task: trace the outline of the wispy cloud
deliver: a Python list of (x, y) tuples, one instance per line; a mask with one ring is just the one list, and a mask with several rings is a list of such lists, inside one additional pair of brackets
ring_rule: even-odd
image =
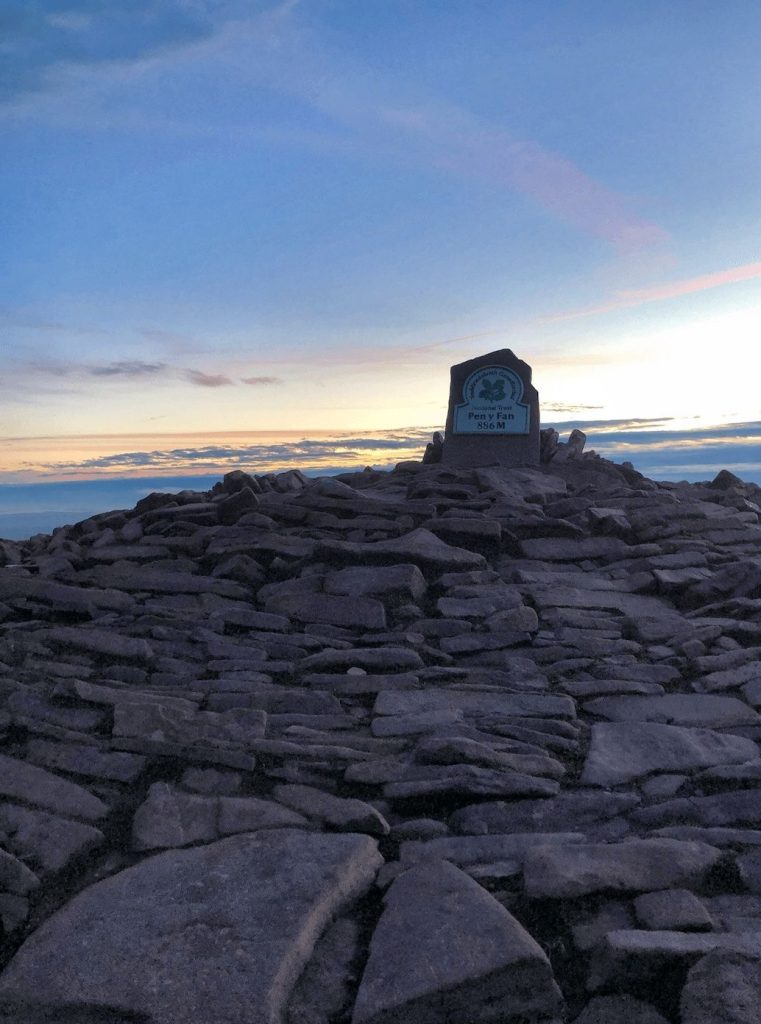
[(419, 458), (431, 436), (431, 428), (410, 428), (406, 430), (382, 432), (381, 436), (363, 435), (336, 435), (323, 438), (304, 438), (276, 443), (256, 442), (241, 445), (217, 444), (190, 447), (114, 452), (74, 461), (60, 461), (41, 464), (37, 467), (27, 464), (26, 470), (38, 469), (45, 476), (77, 476), (82, 474), (147, 471), (163, 472), (196, 471), (225, 471), (232, 463), (261, 472), (288, 465), (321, 466), (326, 464), (351, 466), (379, 460), (384, 464), (397, 461), (401, 454)]
[[(401, 459), (420, 459), (433, 427), (411, 427), (374, 434), (351, 434), (296, 438), (274, 441), (249, 435), (244, 443), (234, 444), (227, 437), (207, 444), (113, 451), (114, 438), (101, 438), (101, 454), (24, 464), (17, 471), (0, 473), (5, 479), (91, 479), (116, 480), (150, 475), (167, 476), (174, 474), (222, 474), (234, 466), (258, 473), (298, 466), (312, 473), (327, 473), (373, 465), (387, 468)], [(594, 421), (575, 420), (554, 423), (563, 438), (576, 426), (587, 432), (587, 448), (616, 461), (631, 460), (637, 469), (656, 479), (707, 479), (723, 468), (730, 468), (745, 479), (761, 481), (761, 421), (678, 428), (670, 425), (671, 417)], [(92, 452), (96, 438), (88, 438), (88, 451)]]
[(665, 301), (733, 284), (761, 278), (761, 262), (754, 262), (690, 278), (661, 283), (642, 289), (617, 291), (610, 300), (604, 303), (575, 310), (570, 310), (541, 318), (541, 322), (546, 323), (571, 320), (595, 316), (661, 301)]
[(378, 112), (380, 119), (401, 130), (405, 138), (405, 154), (409, 160), (410, 145), (436, 165), (462, 176), (496, 182), (527, 196), (549, 214), (591, 236), (607, 242), (621, 255), (667, 246), (671, 237), (663, 227), (639, 213), (631, 198), (617, 192), (576, 165), (571, 160), (534, 140), (519, 137), (503, 126), (488, 122), (459, 107), (422, 107)]
[(104, 3), (100, 0), (63, 0), (55, 5), (58, 9), (45, 14), (43, 5), (21, 0), (4, 0), (2, 11), (3, 33), (3, 62), (0, 77), (0, 100), (9, 100), (54, 86), (56, 73), (71, 67), (94, 67), (122, 62), (134, 62), (209, 38), (225, 23), (245, 10), (243, 4), (234, 0), (216, 0), (212, 3), (192, 0), (152, 0), (148, 2)]
[[(94, 377), (104, 381), (109, 380), (126, 382), (131, 380), (182, 381), (198, 387), (211, 388), (236, 386), (238, 382), (225, 373), (211, 373), (195, 368), (179, 367), (163, 362), (151, 362), (140, 360), (123, 360), (94, 364), (37, 360), (27, 366), (27, 370), (45, 376), (83, 380), (89, 377)], [(247, 385), (269, 385), (283, 383), (278, 377), (263, 376), (259, 377), (242, 378), (240, 382)]]
[[(250, 5), (243, 0), (217, 0), (213, 3), (155, 0), (139, 13), (111, 4), (105, 12), (99, 0), (67, 0), (64, 20), (41, 19), (34, 29), (21, 0), (16, 0), (18, 22), (11, 34), (5, 93), (10, 98), (56, 86), (59, 98), (49, 97), (48, 114), (76, 120), (76, 105), (84, 117), (108, 127), (230, 140), (261, 139), (374, 159), (497, 184), (527, 197), (549, 215), (626, 254), (668, 246), (668, 232), (639, 209), (644, 200), (622, 194), (541, 139), (525, 137), (506, 124), (484, 118), (464, 106), (406, 84), (402, 75), (355, 61), (335, 44), (314, 16), (294, 17), (300, 6), (295, 0)], [(139, 110), (111, 97), (107, 110), (100, 105), (98, 75), (110, 81), (115, 67), (146, 66), (148, 60), (158, 88), (164, 76), (201, 76), (212, 73), (218, 82), (278, 93), (300, 103), (289, 121), (279, 110), (277, 119), (224, 117), (224, 109), (211, 118), (199, 117), (197, 110)], [(61, 85), (79, 90), (79, 104), (61, 102)], [(61, 79), (66, 68), (90, 73), (89, 89), (81, 74)], [(314, 114), (311, 124), (304, 111)]]
[(86, 367), (86, 372), (97, 377), (121, 377), (131, 379), (149, 377), (164, 374), (167, 369), (166, 363), (150, 363), (138, 360), (117, 361), (109, 364)]
[(551, 403), (542, 403), (542, 412), (576, 413), (593, 410), (597, 410), (603, 408), (603, 406), (597, 405), (586, 405), (580, 404), (549, 402)]
[(184, 379), (195, 385), (208, 388), (214, 388), (228, 386), (232, 386), (234, 383), (231, 378), (223, 374), (209, 374), (193, 369), (187, 369), (182, 371), (182, 375)]

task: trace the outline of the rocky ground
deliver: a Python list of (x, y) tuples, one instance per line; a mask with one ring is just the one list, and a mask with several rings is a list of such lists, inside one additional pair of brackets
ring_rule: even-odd
[(761, 1020), (761, 490), (724, 473), (708, 485), (657, 484), (576, 446), (553, 448), (552, 462), (536, 469), (454, 471), (429, 463), (307, 481), (298, 471), (258, 478), (232, 472), (212, 492), (149, 496), (130, 511), (111, 512), (23, 543), (0, 542), (0, 1023), (121, 1024), (402, 1024), (749, 1024)]

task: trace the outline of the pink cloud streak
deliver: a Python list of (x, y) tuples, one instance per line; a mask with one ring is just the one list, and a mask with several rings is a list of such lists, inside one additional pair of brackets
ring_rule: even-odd
[(620, 291), (607, 303), (578, 310), (572, 310), (540, 318), (537, 323), (546, 323), (573, 320), (666, 300), (697, 293), (730, 284), (761, 278), (761, 262), (754, 262), (725, 270), (653, 286), (643, 289)]

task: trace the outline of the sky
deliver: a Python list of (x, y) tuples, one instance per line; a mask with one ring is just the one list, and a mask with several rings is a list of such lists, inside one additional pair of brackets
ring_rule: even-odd
[[(744, 448), (735, 463), (758, 465), (761, 412), (761, 115), (761, 7), (752, 0), (574, 0), (275, 0), (0, 0), (0, 481), (9, 483), (208, 471), (222, 459), (235, 460), (240, 433), (289, 431), (302, 438), (402, 436), (416, 443), (445, 420), (450, 365), (505, 346), (532, 365), (545, 420), (619, 425), (618, 450), (642, 455), (626, 432), (643, 430), (665, 473), (730, 440)], [(319, 465), (338, 464), (332, 447)], [(314, 465), (302, 446), (293, 456)]]

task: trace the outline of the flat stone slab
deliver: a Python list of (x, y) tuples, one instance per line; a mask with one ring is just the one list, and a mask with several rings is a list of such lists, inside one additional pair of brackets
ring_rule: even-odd
[(651, 722), (607, 722), (595, 724), (592, 728), (592, 740), (581, 778), (582, 785), (615, 786), (654, 772), (689, 770), (723, 764), (739, 764), (758, 757), (757, 743), (744, 737), (723, 734), (709, 729), (693, 729)]
[(744, 824), (757, 828), (761, 823), (761, 790), (753, 788), (727, 791), (709, 796), (679, 797), (648, 807), (638, 808), (632, 812), (632, 818), (639, 823), (654, 828), (670, 824), (689, 825), (698, 824), (711, 827)]
[(383, 673), (398, 670), (403, 671), (423, 668), (423, 661), (417, 652), (409, 648), (391, 646), (376, 648), (357, 648), (349, 650), (335, 650), (327, 649), (304, 658), (300, 663), (300, 669), (307, 672), (346, 671), (351, 668), (360, 668), (370, 673)]
[(402, 863), (410, 865), (423, 861), (444, 859), (460, 866), (488, 862), (513, 860), (522, 864), (528, 851), (537, 845), (554, 844), (566, 845), (583, 842), (584, 837), (581, 833), (546, 833), (539, 837), (534, 833), (519, 833), (507, 835), (469, 836), (444, 836), (426, 840), (407, 840), (400, 845), (399, 858)]
[(625, 842), (606, 844), (600, 843), (537, 847), (527, 852), (524, 869), (525, 892), (531, 898), (571, 898), (608, 890), (615, 891), (647, 892), (674, 887), (692, 888), (700, 885), (707, 872), (721, 857), (722, 851), (703, 843), (663, 839), (636, 839)]
[(639, 795), (628, 793), (605, 793), (585, 791), (573, 792), (565, 791), (550, 799), (510, 801), (493, 801), (466, 806), (454, 812), (449, 818), (449, 825), (455, 833), (478, 835), (523, 832), (543, 833), (554, 832), (561, 829), (570, 831), (629, 812), (641, 803)]
[(703, 957), (690, 969), (681, 996), (680, 1007), (682, 1024), (754, 1024), (758, 1021), (761, 1002), (761, 954), (755, 956), (740, 952), (714, 950)]
[(317, 593), (311, 594), (283, 593), (269, 598), (266, 603), (266, 611), (281, 614), (302, 622), (325, 623), (344, 627), (377, 630), (386, 628), (385, 608), (381, 602), (374, 598), (355, 595), (349, 596)]
[(52, 811), (60, 815), (92, 821), (102, 818), (108, 813), (108, 806), (87, 790), (34, 765), (0, 754), (0, 795)]
[(274, 830), (254, 835), (240, 835), (206, 846), (157, 854), (79, 893), (26, 940), (0, 977), (0, 997), (104, 1004), (149, 1014), (152, 1024), (175, 1024), (179, 1021), (201, 1021), (208, 1024), (281, 1024), (288, 998), (320, 935), (333, 916), (370, 886), (382, 861), (375, 841), (366, 836), (317, 834), (292, 830)]
[(590, 1001), (579, 1016), (574, 1020), (572, 1024), (670, 1024), (667, 1020), (651, 1005), (629, 995), (597, 996)]
[[(713, 951), (744, 954), (756, 960), (761, 959), (761, 932), (733, 933), (700, 933), (666, 930), (647, 930), (627, 929), (611, 931), (607, 934), (592, 965), (588, 985), (591, 990), (612, 984), (640, 987), (652, 982), (653, 972), (675, 967), (680, 963), (691, 965)], [(682, 1024), (693, 1024), (691, 1018), (682, 1016)], [(712, 1018), (710, 1024), (720, 1024), (722, 1018)], [(737, 1021), (729, 1018), (732, 1024), (745, 1024), (743, 1020)]]
[(477, 553), (445, 543), (428, 530), (420, 527), (396, 539), (372, 542), (334, 541), (323, 541), (318, 544), (317, 556), (332, 555), (360, 563), (398, 561), (411, 562), (432, 572), (439, 572), (487, 568), (486, 558)]
[(13, 853), (33, 863), (41, 876), (61, 870), (74, 858), (102, 845), (106, 841), (103, 832), (90, 825), (60, 817), (49, 812), (26, 808), (10, 802), (0, 802), (0, 832), (7, 836), (6, 845)]
[(370, 595), (390, 599), (416, 601), (423, 597), (427, 588), (426, 580), (415, 564), (400, 564), (395, 566), (349, 567), (329, 573), (325, 577), (324, 588), (326, 593), (331, 594), (357, 596)]
[(669, 694), (662, 696), (611, 696), (598, 698), (584, 704), (584, 711), (613, 721), (652, 721), (689, 726), (703, 726), (716, 728), (761, 723), (761, 716), (743, 701), (733, 697), (697, 694)]
[(372, 937), (369, 956), (355, 1004), (352, 1024), (429, 1024), (446, 1021), (480, 1022), (500, 1020), (506, 1024), (547, 1019), (560, 1011), (563, 1002), (544, 951), (506, 909), (465, 873), (445, 862), (432, 862), (406, 871), (395, 880), (386, 895), (384, 911)]
[(523, 717), (574, 718), (576, 714), (575, 703), (572, 698), (560, 695), (501, 693), (449, 690), (416, 691), (384, 691), (378, 694), (373, 711), (377, 715), (407, 715), (440, 710), (459, 710), (468, 715), (494, 715)]

